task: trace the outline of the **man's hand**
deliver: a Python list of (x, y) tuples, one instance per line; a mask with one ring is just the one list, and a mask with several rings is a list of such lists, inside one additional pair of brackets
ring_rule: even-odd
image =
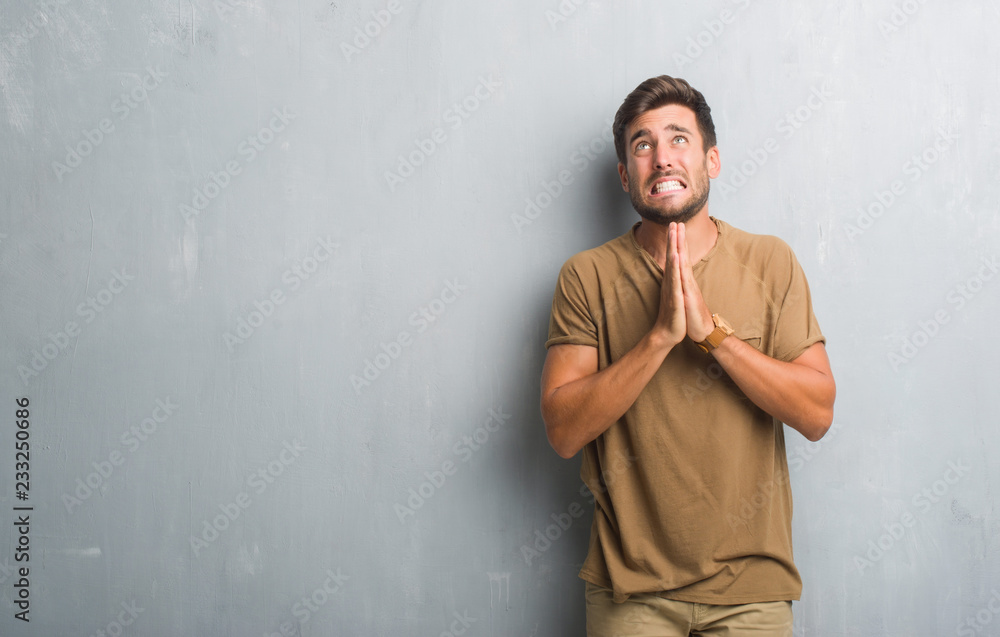
[[(737, 338), (726, 338), (712, 354), (734, 382), (755, 405), (801, 433), (810, 441), (818, 441), (832, 425), (835, 384), (823, 343), (815, 343), (792, 362), (782, 362), (765, 355)], [(703, 342), (714, 330), (714, 322), (694, 277), (686, 241), (684, 224), (679, 224), (676, 242), (679, 255), (686, 333), (695, 342)]]
[(683, 240), (678, 233), (683, 231), (683, 225), (671, 222), (667, 228), (667, 255), (664, 270), (658, 316), (652, 332), (671, 347), (681, 342), (686, 334), (687, 328), (685, 308), (685, 300), (682, 281), (682, 273), (681, 254), (678, 246), (683, 244)]
[(705, 340), (715, 329), (712, 315), (705, 302), (693, 274), (693, 270), (686, 241), (686, 233), (684, 223), (679, 223), (677, 231), (677, 242), (679, 253), (681, 283), (683, 294), (683, 303), (687, 334), (694, 342), (699, 343)]

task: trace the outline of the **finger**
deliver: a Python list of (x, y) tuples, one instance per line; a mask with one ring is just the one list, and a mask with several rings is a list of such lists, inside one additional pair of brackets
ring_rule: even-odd
[(680, 243), (678, 235), (680, 231), (679, 227), (675, 227), (673, 231), (673, 245), (674, 251), (669, 254), (668, 261), (671, 268), (671, 278), (674, 289), (675, 297), (683, 297), (683, 270), (680, 255), (676, 252), (676, 248)]
[(678, 224), (677, 243), (678, 257), (681, 267), (682, 280), (685, 286), (690, 286), (693, 282), (693, 274), (689, 260), (689, 254), (687, 249), (686, 236), (686, 226), (682, 223)]
[(671, 222), (667, 228), (667, 264), (671, 262), (676, 243), (676, 239), (677, 223)]
[(693, 273), (688, 246), (686, 238), (686, 228), (682, 223), (681, 226), (678, 238), (678, 248), (681, 260), (681, 263), (685, 278), (692, 277), (693, 279)]
[(682, 247), (685, 241), (684, 237), (685, 235), (685, 228), (683, 223), (677, 223), (676, 226), (674, 249), (674, 253), (678, 260), (682, 262), (683, 256)]

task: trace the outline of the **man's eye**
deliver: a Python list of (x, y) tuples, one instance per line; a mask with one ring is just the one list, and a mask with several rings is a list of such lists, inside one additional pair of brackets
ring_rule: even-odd
[(683, 141), (686, 141), (686, 139), (684, 136), (680, 135), (676, 136), (675, 136), (674, 140), (675, 142), (679, 139)]
[(650, 147), (650, 144), (647, 142), (643, 141), (636, 145), (636, 150), (640, 150), (644, 147)]

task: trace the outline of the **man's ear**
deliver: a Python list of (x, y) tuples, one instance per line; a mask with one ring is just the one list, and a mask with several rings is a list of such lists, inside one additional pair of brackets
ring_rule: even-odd
[(628, 186), (628, 175), (626, 166), (620, 162), (618, 164), (618, 170), (620, 177), (622, 186), (624, 191), (627, 192), (629, 191)]
[(717, 146), (712, 146), (706, 155), (706, 161), (708, 169), (708, 174), (711, 179), (717, 178), (721, 172), (721, 160), (718, 148)]

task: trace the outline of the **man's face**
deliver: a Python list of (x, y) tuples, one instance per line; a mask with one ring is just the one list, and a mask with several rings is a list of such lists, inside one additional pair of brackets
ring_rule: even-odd
[(618, 164), (623, 187), (629, 194), (633, 206), (642, 218), (665, 226), (671, 222), (686, 222), (707, 206), (709, 191), (709, 179), (717, 177), (721, 168), (717, 147), (704, 151), (694, 112), (684, 105), (667, 105), (644, 113), (631, 122), (625, 131), (626, 165)]

